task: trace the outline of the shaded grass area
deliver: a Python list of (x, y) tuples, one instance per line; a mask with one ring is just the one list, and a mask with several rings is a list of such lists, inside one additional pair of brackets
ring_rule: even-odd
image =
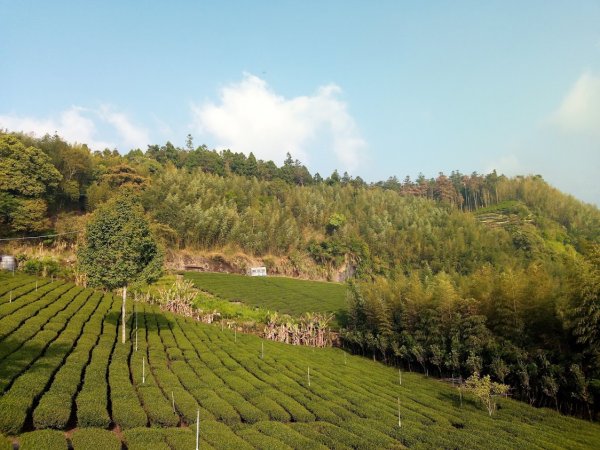
[(298, 316), (306, 312), (312, 312), (331, 313), (335, 314), (338, 325), (342, 325), (345, 317), (346, 303), (346, 286), (339, 283), (333, 283), (301, 280), (281, 277), (255, 277), (233, 274), (188, 272), (183, 275), (200, 289), (226, 300), (234, 302), (242, 302), (246, 304), (294, 316)]

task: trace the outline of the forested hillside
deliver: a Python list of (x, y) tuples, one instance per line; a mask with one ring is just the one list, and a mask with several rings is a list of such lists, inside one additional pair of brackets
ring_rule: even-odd
[(265, 260), (274, 256), (286, 258), (297, 274), (329, 279), (341, 271), (352, 276), (350, 318), (344, 339), (347, 347), (381, 360), (442, 376), (484, 373), (513, 386), (513, 395), (528, 402), (587, 417), (597, 416), (600, 403), (600, 273), (600, 210), (555, 190), (538, 175), (509, 178), (496, 173), (463, 175), (457, 172), (428, 179), (422, 176), (400, 182), (396, 177), (377, 183), (365, 183), (361, 178), (335, 172), (324, 179), (290, 157), (280, 166), (227, 150), (220, 152), (194, 146), (190, 137), (186, 149), (167, 144), (121, 155), (116, 151), (90, 152), (85, 145), (70, 145), (57, 136), (36, 137), (5, 133), (0, 134), (0, 232), (4, 238), (39, 234), (63, 234), (47, 243), (76, 243), (88, 213), (113, 196), (126, 193), (140, 200), (159, 240), (166, 248), (199, 251), (242, 252)]

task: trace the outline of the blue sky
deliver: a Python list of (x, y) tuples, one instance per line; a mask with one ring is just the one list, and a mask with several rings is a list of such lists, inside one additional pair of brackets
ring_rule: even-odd
[(371, 181), (421, 173), (429, 177), (454, 170), (486, 172), (495, 168), (508, 175), (539, 173), (553, 185), (587, 202), (600, 204), (600, 17), (600, 1), (409, 2), (405, 1), (302, 1), (44, 2), (0, 0), (0, 127), (42, 134), (56, 131), (70, 141), (85, 142), (94, 148), (117, 147), (121, 152), (169, 140), (181, 146), (190, 132), (196, 144), (239, 151), (282, 162), (287, 151), (324, 176), (337, 168)]

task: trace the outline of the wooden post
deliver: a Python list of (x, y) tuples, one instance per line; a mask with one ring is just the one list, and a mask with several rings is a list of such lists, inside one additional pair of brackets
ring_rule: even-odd
[(397, 400), (398, 402), (398, 425), (400, 429), (402, 426), (401, 418), (400, 407), (400, 400), (399, 396)]
[(199, 408), (197, 411), (197, 418), (196, 435), (196, 450), (199, 450)]
[(399, 384), (402, 385), (402, 373), (400, 368), (399, 371)]
[(264, 342), (261, 342), (261, 359), (264, 359)]
[(126, 341), (126, 304), (127, 290), (127, 286), (123, 286), (122, 299), (122, 343), (124, 344)]
[(135, 339), (135, 350), (137, 353), (138, 347), (138, 331), (136, 328)]
[(12, 289), (10, 292), (9, 303), (12, 303)]
[(459, 379), (459, 388), (460, 404), (461, 409), (462, 407), (462, 376), (460, 376)]
[(145, 383), (145, 357), (143, 357), (143, 366), (142, 381), (144, 385)]
[(344, 354), (344, 364), (347, 365), (347, 355), (345, 351)]
[(36, 285), (35, 290), (37, 293), (38, 287), (38, 282), (36, 279)]

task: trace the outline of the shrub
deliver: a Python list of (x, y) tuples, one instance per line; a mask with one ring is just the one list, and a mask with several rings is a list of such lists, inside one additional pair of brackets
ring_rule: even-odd
[(322, 449), (326, 450), (326, 447), (308, 439), (285, 424), (274, 422), (260, 422), (252, 426), (262, 433), (275, 438), (296, 449)]
[(42, 430), (25, 433), (19, 437), (20, 444), (19, 449), (22, 450), (38, 450), (42, 449), (47, 450), (67, 450), (68, 448), (66, 439), (63, 432), (52, 430)]
[(210, 444), (216, 448), (225, 449), (248, 450), (252, 450), (255, 448), (235, 434), (232, 430), (222, 423), (214, 421), (204, 421), (200, 420), (200, 436)]
[(7, 438), (2, 435), (0, 435), (0, 450), (13, 450), (13, 446), (11, 441)]
[(277, 450), (290, 450), (293, 448), (277, 439), (259, 432), (259, 431), (252, 428), (247, 428), (236, 432), (241, 438), (248, 443), (256, 448), (264, 449)]
[[(174, 428), (164, 429), (163, 432), (164, 437), (169, 446), (174, 450), (190, 450), (195, 448), (196, 441), (195, 430), (195, 424), (192, 429), (194, 430), (182, 428)], [(199, 447), (203, 450), (211, 450), (215, 448), (201, 438), (200, 437)]]
[(127, 430), (123, 433), (128, 450), (146, 450), (150, 449), (155, 450), (170, 450), (169, 446), (166, 442), (163, 435), (162, 430), (151, 428), (136, 428)]
[(98, 449), (107, 450), (120, 450), (122, 446), (118, 437), (112, 432), (107, 430), (94, 428), (78, 428), (73, 434), (71, 438), (72, 443), (75, 450), (94, 450)]

